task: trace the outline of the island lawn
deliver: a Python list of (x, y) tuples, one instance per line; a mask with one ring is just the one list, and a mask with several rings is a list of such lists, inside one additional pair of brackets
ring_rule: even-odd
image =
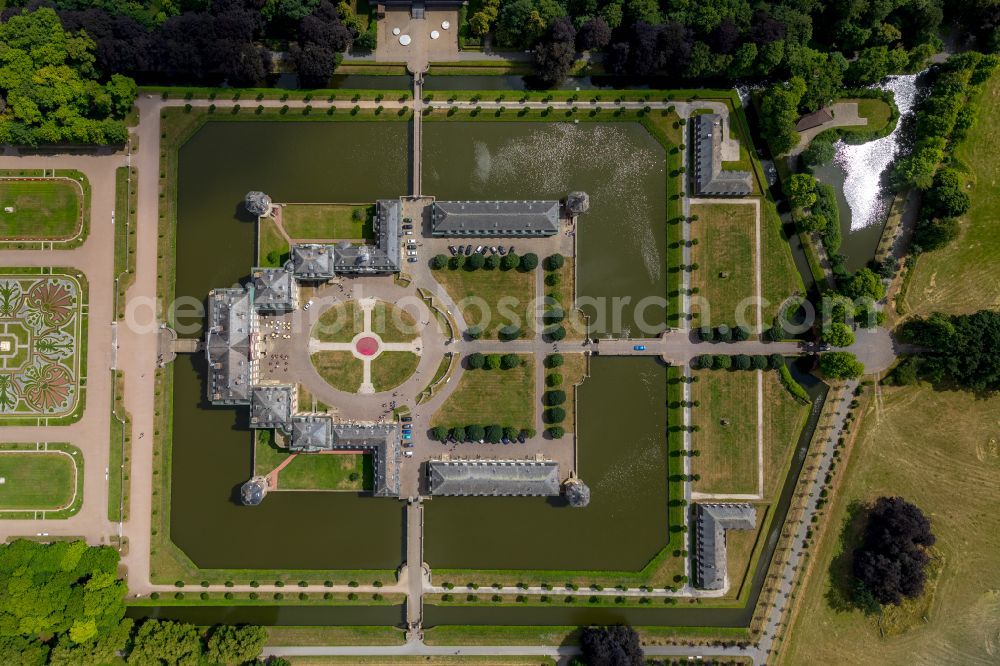
[(371, 360), (371, 380), (376, 392), (388, 391), (400, 385), (413, 375), (418, 366), (420, 357), (412, 352), (383, 352)]
[[(374, 238), (373, 227), (374, 205), (333, 204), (286, 204), (281, 207), (282, 225), (290, 238), (305, 240), (368, 240)], [(359, 212), (361, 219), (354, 219), (355, 211)]]
[(417, 336), (417, 320), (411, 313), (404, 309), (383, 301), (377, 301), (372, 310), (371, 317), (371, 328), (384, 342), (391, 343), (413, 341)]
[(692, 262), (700, 266), (691, 272), (690, 286), (699, 290), (698, 295), (711, 309), (706, 313), (695, 307), (693, 326), (726, 324), (732, 326), (737, 324), (737, 307), (744, 307), (741, 313), (746, 324), (756, 324), (756, 310), (749, 304), (754, 295), (756, 234), (755, 227), (755, 206), (746, 204), (691, 205), (691, 215), (698, 215), (698, 220), (692, 224), (691, 237), (700, 241), (691, 250)]
[[(69, 180), (57, 179), (27, 180), (0, 178), (0, 239), (55, 239), (72, 237), (78, 232), (81, 222), (81, 200), (78, 186)], [(13, 212), (6, 212), (6, 208), (12, 208)]]
[(693, 374), (698, 380), (691, 385), (692, 401), (700, 404), (691, 408), (691, 423), (700, 430), (691, 434), (691, 446), (701, 454), (692, 458), (692, 472), (700, 475), (700, 480), (692, 482), (692, 490), (699, 493), (754, 494), (758, 491), (757, 401), (757, 380), (755, 371), (702, 370)]
[(289, 244), (279, 231), (275, 222), (269, 218), (260, 218), (259, 223), (258, 234), (259, 238), (258, 257), (258, 265), (262, 267), (281, 268), (289, 258), (290, 254)]
[(356, 393), (360, 388), (363, 377), (363, 363), (348, 351), (321, 351), (311, 355), (311, 360), (318, 373), (332, 387), (342, 391)]
[[(523, 272), (516, 268), (507, 271), (481, 269), (473, 271), (462, 269), (453, 270), (449, 268), (434, 271), (433, 275), (444, 287), (454, 302), (459, 305), (464, 319), (468, 327), (483, 325), (485, 338), (496, 338), (498, 329), (512, 323), (520, 326), (523, 333), (526, 337), (535, 324), (531, 320), (531, 304), (535, 297), (535, 279), (542, 279), (540, 267), (533, 271)], [(499, 307), (502, 301), (506, 312), (502, 314)], [(505, 313), (510, 310), (510, 317)], [(486, 310), (484, 319), (484, 306)]]
[(57, 510), (69, 504), (73, 496), (75, 487), (74, 475), (75, 463), (69, 456), (57, 452), (45, 453), (29, 453), (5, 452), (0, 454), (0, 477), (3, 481), (0, 485), (0, 509), (9, 510)]
[(374, 478), (371, 454), (331, 453), (302, 453), (297, 455), (278, 473), (278, 490), (319, 490), (372, 491)]
[(356, 301), (348, 301), (344, 303), (339, 303), (328, 309), (322, 314), (311, 332), (311, 336), (323, 342), (339, 342), (346, 343), (351, 341), (357, 334), (363, 330), (363, 312)]
[(481, 369), (464, 371), (457, 387), (431, 419), (431, 427), (441, 425), (449, 428), (474, 424), (487, 425), (496, 424), (518, 428), (533, 428), (536, 400), (534, 374), (535, 359), (529, 355), (518, 355), (526, 362), (522, 365), (508, 370), (489, 370)]

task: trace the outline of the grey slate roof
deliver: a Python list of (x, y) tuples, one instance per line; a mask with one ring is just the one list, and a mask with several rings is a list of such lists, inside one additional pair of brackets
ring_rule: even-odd
[(219, 289), (211, 290), (208, 299), (208, 317), (205, 348), (208, 365), (207, 397), (212, 402), (235, 404), (248, 404), (255, 379), (254, 362), (251, 357), (251, 336), (256, 323), (256, 315), (252, 309), (253, 287)]
[(283, 312), (295, 309), (297, 292), (297, 284), (292, 273), (284, 269), (255, 267), (250, 271), (255, 291), (254, 298), (254, 307), (260, 311), (277, 312)]
[(827, 108), (822, 108), (817, 111), (801, 116), (795, 126), (795, 130), (800, 132), (809, 129), (819, 126), (833, 119), (832, 113)]
[(460, 237), (465, 236), (549, 236), (559, 233), (559, 221), (560, 203), (556, 201), (442, 201), (431, 204), (431, 235)]
[(729, 529), (753, 530), (756, 525), (756, 509), (748, 503), (700, 503), (694, 505), (694, 515), (696, 523), (696, 547), (694, 559), (695, 584), (702, 589), (716, 590), (723, 589), (727, 573), (727, 555), (725, 531)]
[(250, 428), (277, 428), (287, 431), (291, 417), (295, 410), (296, 405), (297, 391), (293, 385), (258, 385), (253, 388), (251, 396), (250, 411)]
[(723, 136), (722, 117), (718, 114), (703, 114), (695, 116), (692, 125), (694, 153), (694, 172), (693, 176), (695, 193), (699, 195), (714, 196), (746, 196), (752, 193), (752, 173), (745, 171), (730, 171), (722, 169), (722, 160), (721, 147)]
[(333, 261), (333, 246), (324, 244), (294, 244), (291, 248), (291, 261), (294, 274), (297, 279), (304, 280), (326, 280), (332, 278), (334, 274)]
[(329, 415), (296, 415), (291, 418), (291, 439), (288, 450), (311, 453), (336, 450), (359, 450), (372, 453), (375, 471), (374, 492), (376, 496), (398, 497), (400, 484), (399, 469), (401, 455), (399, 427), (395, 424), (355, 424), (334, 422)]
[(431, 495), (456, 496), (551, 496), (560, 494), (560, 483), (559, 464), (553, 461), (517, 460), (431, 460), (426, 463), (429, 488)]

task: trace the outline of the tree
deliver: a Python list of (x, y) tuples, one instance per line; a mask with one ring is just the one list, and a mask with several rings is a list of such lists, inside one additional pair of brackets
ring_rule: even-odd
[(501, 366), (501, 354), (487, 354), (486, 357), (486, 369), (491, 370), (498, 370)]
[(543, 395), (543, 403), (547, 406), (558, 406), (564, 404), (566, 400), (566, 395), (564, 391), (560, 390), (548, 390)]
[(563, 267), (565, 260), (562, 254), (556, 253), (545, 258), (544, 265), (545, 270), (550, 271), (554, 271)]
[(835, 146), (837, 135), (835, 132), (822, 132), (813, 138), (807, 148), (801, 153), (801, 157), (805, 165), (812, 167), (820, 166), (830, 163), (835, 156), (836, 151)]
[(554, 328), (546, 333), (546, 336), (549, 340), (558, 342), (566, 337), (566, 331), (563, 326), (559, 325)]
[(712, 369), (714, 366), (714, 356), (711, 354), (704, 354), (697, 357), (697, 368), (704, 369)]
[(752, 356), (752, 365), (753, 369), (760, 370), (764, 370), (768, 368), (768, 360), (767, 356), (761, 354), (757, 354)]
[(762, 135), (770, 146), (773, 154), (777, 156), (787, 153), (798, 144), (799, 136), (794, 128), (799, 116), (798, 107), (806, 88), (805, 81), (799, 77), (792, 77), (787, 84), (776, 83), (766, 89), (761, 98), (760, 122)]
[(494, 254), (486, 257), (484, 264), (484, 268), (488, 270), (495, 270), (499, 268), (500, 264), (500, 257)]
[(474, 369), (478, 369), (483, 368), (486, 360), (485, 356), (481, 353), (475, 352), (466, 356), (466, 362), (469, 368)]
[(714, 342), (716, 338), (715, 337), (715, 330), (710, 326), (701, 326), (698, 330), (698, 336), (701, 341), (710, 342)]
[(1000, 356), (995, 351), (1000, 348), (1000, 313), (992, 310), (982, 310), (972, 314), (949, 316), (937, 313), (925, 318), (915, 318), (906, 322), (901, 329), (902, 338), (929, 349), (922, 354), (924, 372), (933, 383), (948, 383), (966, 388), (983, 395), (989, 395), (1000, 391)]
[(500, 442), (503, 437), (503, 428), (499, 425), (493, 425), (486, 427), (486, 441), (496, 444)]
[(504, 437), (509, 440), (516, 440), (520, 431), (516, 428), (511, 426), (505, 426), (503, 430)]
[(448, 258), (442, 254), (438, 254), (433, 257), (430, 264), (432, 269), (436, 270), (440, 270), (446, 267), (448, 263)]
[(228, 625), (221, 625), (214, 629), (208, 641), (208, 658), (212, 663), (223, 664), (241, 664), (254, 661), (260, 656), (267, 639), (267, 631), (264, 627), (251, 625), (237, 627)]
[(563, 365), (564, 361), (564, 357), (560, 354), (549, 354), (545, 359), (545, 366), (548, 368), (555, 368)]
[(727, 355), (715, 355), (714, 358), (713, 365), (714, 369), (727, 370), (732, 367), (732, 357)]
[(168, 621), (150, 620), (145, 621), (139, 628), (133, 640), (133, 646), (127, 660), (129, 664), (175, 666), (198, 666), (202, 653), (201, 639), (196, 628), (192, 625)]
[(971, 199), (965, 190), (963, 177), (953, 168), (941, 168), (935, 176), (932, 187), (925, 193), (921, 205), (921, 215), (929, 217), (957, 217), (967, 212), (971, 204)]
[(580, 636), (580, 644), (583, 660), (589, 666), (642, 666), (644, 662), (644, 657), (638, 635), (630, 626), (623, 625), (585, 627)]
[(498, 334), (499, 339), (506, 341), (516, 340), (522, 336), (522, 331), (520, 327), (514, 324), (510, 324), (499, 329)]
[(485, 439), (485, 429), (483, 426), (474, 424), (466, 427), (467, 441), (480, 441)]
[(802, 209), (810, 208), (816, 201), (816, 180), (811, 174), (795, 174), (785, 181), (785, 192), (793, 208)]
[(501, 258), (500, 269), (506, 271), (516, 268), (519, 264), (519, 258), (514, 252), (510, 252)]
[(869, 512), (862, 543), (853, 553), (853, 572), (856, 578), (878, 603), (898, 605), (905, 599), (914, 599), (922, 594), (926, 579), (925, 569), (929, 561), (926, 549), (934, 544), (936, 539), (932, 533), (930, 522), (918, 507), (898, 497), (879, 497)]
[(482, 268), (485, 263), (485, 258), (482, 254), (477, 252), (468, 257), (465, 262), (465, 266), (467, 270), (477, 270)]
[(459, 254), (455, 256), (450, 258), (449, 263), (449, 267), (453, 270), (457, 270), (463, 268), (465, 264), (466, 258), (463, 254)]
[(458, 426), (451, 429), (450, 436), (458, 442), (463, 442), (467, 440), (467, 435), (465, 427)]
[(847, 347), (855, 343), (855, 335), (849, 326), (839, 322), (834, 322), (822, 331), (821, 340), (826, 343), (836, 347)]
[(527, 253), (521, 257), (520, 264), (521, 271), (531, 271), (537, 268), (539, 261), (537, 255), (533, 253)]
[(521, 359), (515, 354), (509, 353), (502, 356), (500, 360), (500, 367), (505, 370), (517, 367), (521, 365)]
[(546, 424), (556, 424), (564, 421), (566, 413), (562, 407), (552, 407), (547, 409), (543, 413), (543, 419)]
[(828, 352), (821, 355), (819, 361), (819, 370), (827, 377), (833, 379), (853, 379), (861, 376), (864, 372), (864, 365), (852, 354), (848, 352)]
[(752, 360), (748, 355), (742, 354), (738, 354), (733, 357), (732, 362), (734, 369), (741, 370), (750, 370), (752, 365)]
[(436, 440), (443, 442), (447, 440), (449, 433), (448, 429), (443, 426), (437, 426), (431, 429), (431, 436)]
[(772, 354), (768, 356), (768, 364), (771, 369), (779, 369), (785, 366), (785, 362), (784, 357), (779, 354)]
[(866, 267), (859, 270), (846, 281), (842, 286), (840, 291), (844, 295), (853, 300), (864, 299), (870, 299), (874, 301), (878, 301), (885, 297), (885, 286), (880, 277), (870, 269)]
[(748, 327), (741, 325), (733, 327), (732, 332), (732, 339), (735, 341), (744, 341), (748, 340), (750, 335), (750, 331)]
[(553, 387), (561, 385), (563, 378), (560, 373), (552, 373), (546, 376), (546, 386)]
[(955, 217), (931, 218), (921, 216), (915, 224), (913, 243), (925, 251), (932, 251), (946, 246), (958, 237), (960, 230), (959, 220)]
[(609, 44), (611, 37), (611, 29), (607, 22), (604, 18), (599, 16), (591, 18), (582, 26), (577, 34), (577, 47), (583, 51), (602, 49)]
[(483, 333), (482, 326), (474, 325), (465, 330), (465, 336), (471, 340), (477, 340), (482, 337)]
[[(42, 666), (49, 663), (50, 650), (48, 646), (33, 638), (27, 638), (20, 636), (0, 636), (0, 663), (22, 666)], [(59, 664), (70, 666), (89, 662), (77, 661), (68, 661), (64, 658), (60, 658)], [(72, 641), (66, 641), (66, 645), (75, 646)], [(111, 654), (109, 657), (113, 658), (117, 655)]]

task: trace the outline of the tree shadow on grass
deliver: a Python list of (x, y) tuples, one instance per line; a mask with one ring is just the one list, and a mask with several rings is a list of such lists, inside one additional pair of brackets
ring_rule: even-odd
[(828, 606), (836, 612), (848, 612), (864, 608), (857, 597), (858, 583), (853, 574), (853, 563), (854, 551), (861, 543), (865, 527), (868, 523), (869, 507), (856, 499), (849, 504), (839, 537), (841, 551), (832, 559), (828, 573), (830, 586), (825, 595)]

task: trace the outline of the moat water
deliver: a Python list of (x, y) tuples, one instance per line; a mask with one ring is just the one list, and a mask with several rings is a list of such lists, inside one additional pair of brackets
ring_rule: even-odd
[[(435, 498), (426, 504), (425, 560), (432, 568), (592, 569), (638, 570), (667, 543), (666, 369), (653, 359), (596, 358), (580, 394), (579, 471), (594, 493), (591, 505), (582, 511), (559, 506), (558, 498)], [(534, 123), (426, 123), (424, 190), (444, 198), (562, 198), (570, 188), (590, 191), (593, 207), (581, 224), (578, 261), (582, 295), (662, 296), (664, 292), (665, 199), (662, 149), (636, 124), (557, 126)], [(354, 493), (273, 493), (259, 507), (241, 507), (235, 493), (250, 472), (250, 436), (245, 409), (216, 408), (205, 403), (201, 360), (182, 356), (174, 365), (170, 538), (200, 567), (255, 569), (394, 569), (403, 561), (403, 503)], [(405, 123), (209, 122), (180, 150), (178, 174), (177, 295), (203, 300), (210, 289), (243, 280), (254, 258), (254, 224), (239, 215), (239, 204), (247, 189), (261, 189), (280, 201), (368, 201), (408, 191), (407, 127)], [(428, 623), (529, 623), (544, 610), (551, 624), (574, 624), (584, 609), (543, 609), (508, 618), (513, 609), (455, 609), (428, 607)], [(697, 621), (685, 619), (692, 609), (626, 610), (634, 624), (737, 626), (744, 618), (723, 609), (700, 609)], [(337, 610), (303, 608), (287, 614), (249, 609), (239, 611), (246, 621), (286, 624), (364, 624)], [(200, 620), (227, 621), (229, 609), (151, 609), (134, 609), (140, 615), (195, 613)], [(387, 607), (372, 612), (372, 624), (395, 623), (399, 611)], [(783, 515), (802, 456), (797, 457), (777, 510)], [(620, 187), (627, 193), (610, 201), (610, 193)], [(757, 590), (764, 576), (761, 568), (754, 579)], [(761, 561), (769, 560), (773, 538)], [(640, 169), (627, 161), (635, 155)]]

